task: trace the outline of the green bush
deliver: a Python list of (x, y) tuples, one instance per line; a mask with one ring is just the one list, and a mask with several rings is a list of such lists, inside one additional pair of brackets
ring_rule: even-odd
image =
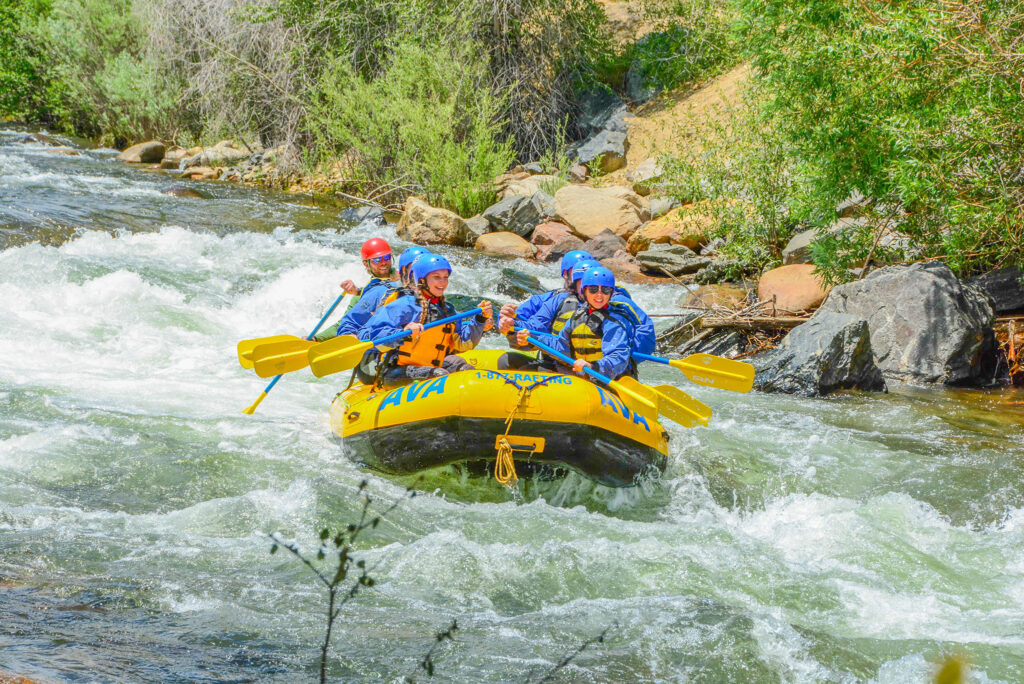
[[(820, 226), (834, 219), (834, 205), (855, 188), (879, 201), (880, 219), (895, 218), (920, 257), (940, 257), (961, 274), (1024, 260), (1024, 60), (1018, 45), (1024, 29), (1024, 6), (992, 0), (968, 0), (956, 3), (810, 0), (740, 0), (742, 42), (755, 67), (764, 98), (761, 104), (764, 115), (775, 120), (777, 134), (790, 151), (809, 191), (798, 211), (799, 217)], [(855, 235), (840, 245), (834, 238), (822, 238), (813, 253), (833, 280), (848, 278), (845, 269), (864, 262), (878, 239)]]
[(513, 157), (512, 144), (502, 136), (499, 116), (505, 103), (488, 89), (484, 68), (469, 50), (451, 53), (443, 47), (428, 47), (408, 42), (395, 46), (388, 66), (378, 77), (368, 79), (356, 72), (345, 58), (334, 60), (323, 77), (310, 116), (317, 144), (318, 161), (327, 162), (340, 156), (348, 159), (356, 180), (362, 181), (365, 188), (394, 189), (387, 202), (393, 202), (408, 194), (419, 194), (466, 217), (480, 211), (496, 199), (491, 180), (507, 168)]

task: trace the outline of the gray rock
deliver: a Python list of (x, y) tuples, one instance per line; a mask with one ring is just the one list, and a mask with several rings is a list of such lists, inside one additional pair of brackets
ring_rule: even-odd
[(794, 328), (776, 349), (755, 357), (755, 389), (767, 392), (779, 392), (809, 396), (823, 396), (840, 389), (885, 390), (885, 384), (881, 371), (874, 362), (867, 320), (853, 315), (830, 313), (818, 313), (807, 322)]
[(536, 226), (555, 214), (554, 199), (542, 191), (537, 191), (532, 196), (518, 195), (512, 195), (487, 208), (481, 215), (489, 221), (493, 231), (508, 231), (513, 232), (522, 237), (528, 238)]
[(641, 196), (647, 196), (654, 190), (664, 174), (664, 170), (660, 162), (657, 158), (650, 158), (640, 163), (632, 172), (627, 173), (626, 178), (632, 185), (633, 190)]
[(606, 229), (594, 237), (584, 242), (581, 248), (591, 254), (594, 258), (599, 260), (611, 258), (621, 250), (626, 250), (626, 242), (611, 230)]
[(679, 207), (680, 203), (676, 200), (671, 198), (657, 197), (649, 199), (651, 218), (653, 220), (666, 214), (674, 208)]
[(379, 226), (385, 225), (386, 221), (382, 208), (378, 206), (358, 206), (346, 208), (340, 211), (338, 215), (341, 220), (358, 224), (369, 222)]
[(854, 189), (848, 197), (836, 206), (836, 213), (839, 218), (850, 217), (859, 212), (871, 204), (871, 201), (858, 191)]
[(588, 176), (589, 170), (584, 164), (575, 164), (570, 169), (568, 173), (568, 180), (572, 183), (585, 183)]
[(694, 282), (701, 285), (719, 283), (737, 276), (739, 262), (734, 259), (722, 257), (715, 257), (711, 263), (697, 272)]
[(1007, 267), (990, 272), (974, 278), (969, 281), (971, 285), (982, 289), (991, 298), (996, 315), (1002, 315), (1024, 313), (1024, 272), (1018, 267)]
[(927, 262), (904, 266), (890, 266), (872, 272), (862, 280), (835, 287), (815, 315), (830, 313), (846, 313), (867, 319), (871, 342), (877, 364), (887, 379), (921, 383), (980, 384), (984, 382), (982, 360), (993, 349), (994, 337), (992, 329), (994, 314), (986, 296), (977, 289), (962, 284), (944, 263)]
[(580, 94), (577, 99), (579, 106), (579, 112), (577, 122), (581, 129), (589, 136), (604, 130), (626, 132), (627, 126), (625, 119), (628, 114), (628, 109), (625, 103), (608, 88), (596, 87)]
[(666, 243), (657, 243), (649, 246), (647, 250), (638, 253), (636, 257), (643, 272), (654, 275), (662, 276), (667, 272), (676, 276), (685, 274), (694, 273), (710, 265), (713, 260), (709, 257), (699, 256), (684, 245), (673, 245)]
[(814, 228), (798, 233), (791, 238), (783, 250), (782, 255), (784, 265), (811, 263), (810, 243), (818, 236), (818, 230)]
[(529, 173), (533, 175), (543, 174), (545, 172), (543, 167), (540, 162), (531, 162), (522, 166), (522, 170)]
[(576, 151), (577, 162), (587, 165), (590, 168), (599, 170), (603, 173), (609, 173), (625, 166), (626, 162), (626, 155), (629, 148), (626, 133), (616, 131), (604, 130), (593, 135), (584, 142)]
[(485, 217), (481, 215), (477, 215), (465, 220), (466, 226), (473, 236), (474, 245), (476, 239), (482, 235), (492, 231), (490, 221)]
[(496, 287), (499, 292), (513, 298), (517, 301), (522, 301), (535, 294), (540, 294), (546, 290), (536, 277), (511, 268), (502, 268), (501, 278)]
[(627, 72), (625, 82), (625, 92), (630, 101), (634, 104), (643, 104), (649, 101), (657, 94), (658, 90), (650, 81), (646, 70), (640, 62), (634, 60)]
[(716, 331), (708, 337), (703, 339), (688, 349), (686, 353), (705, 353), (728, 358), (734, 358), (746, 351), (746, 337), (738, 331), (724, 328)]

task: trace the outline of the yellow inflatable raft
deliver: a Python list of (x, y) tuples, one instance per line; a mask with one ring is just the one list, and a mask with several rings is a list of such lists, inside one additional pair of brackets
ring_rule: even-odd
[(479, 350), (462, 354), (476, 369), (395, 387), (375, 390), (372, 386), (358, 384), (337, 395), (330, 408), (331, 427), (354, 459), (370, 467), (392, 474), (405, 474), (456, 463), (494, 462), (499, 449), (510, 450), (516, 463), (570, 468), (604, 485), (619, 487), (632, 486), (640, 475), (652, 470), (665, 471), (668, 436), (654, 414), (632, 412), (612, 391), (581, 378), (552, 373), (496, 371), (496, 362), (501, 350)]

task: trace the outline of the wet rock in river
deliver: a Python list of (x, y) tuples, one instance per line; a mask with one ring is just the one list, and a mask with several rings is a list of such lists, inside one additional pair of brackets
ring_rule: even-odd
[(860, 317), (846, 314), (818, 313), (807, 322), (794, 328), (775, 349), (755, 357), (755, 389), (767, 392), (778, 392), (811, 396), (823, 396), (841, 389), (884, 390), (885, 384), (881, 371), (873, 359), (868, 322)]
[(121, 152), (117, 157), (118, 160), (130, 163), (158, 163), (163, 159), (165, 152), (165, 146), (161, 141), (152, 140), (133, 145)]
[(503, 268), (501, 272), (501, 278), (497, 286), (498, 292), (507, 295), (517, 301), (521, 301), (533, 295), (542, 293), (546, 290), (536, 277), (511, 268)]
[(184, 185), (173, 185), (161, 191), (162, 194), (180, 198), (190, 198), (207, 199), (209, 197), (192, 188), (190, 188)]
[(887, 379), (921, 383), (982, 384), (989, 379), (983, 368), (983, 361), (990, 353), (994, 343), (993, 325), (994, 314), (985, 294), (960, 282), (946, 265), (938, 262), (926, 262), (905, 266), (891, 266), (874, 271), (862, 280), (835, 287), (816, 315), (824, 313), (846, 313), (867, 319), (875, 361)]

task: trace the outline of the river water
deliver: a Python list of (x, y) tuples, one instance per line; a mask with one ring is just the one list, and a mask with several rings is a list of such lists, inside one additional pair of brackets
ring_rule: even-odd
[[(418, 664), (438, 632), (456, 618), (460, 630), (434, 652), (437, 681), (534, 681), (585, 642), (608, 630), (560, 672), (561, 681), (924, 682), (945, 654), (964, 654), (978, 682), (1024, 680), (1024, 394), (912, 390), (811, 400), (775, 395), (737, 395), (693, 386), (663, 367), (643, 367), (644, 380), (677, 383), (714, 409), (711, 427), (685, 431), (669, 424), (673, 448), (665, 477), (626, 492), (597, 488), (576, 477), (553, 483), (525, 483), (515, 495), (491, 481), (438, 472), (417, 484), (419, 496), (403, 500), (408, 482), (383, 477), (352, 464), (330, 438), (326, 410), (341, 376), (316, 379), (306, 372), (286, 376), (252, 417), (241, 414), (266, 384), (237, 365), (234, 347), (238, 339), (286, 332), (304, 335), (336, 295), (341, 278), (362, 278), (356, 247), (377, 228), (351, 225), (297, 197), (220, 184), (196, 184), (210, 199), (175, 198), (160, 192), (178, 181), (117, 163), (106, 149), (61, 156), (11, 130), (0, 133), (0, 671), (51, 681), (301, 681), (315, 678), (326, 596), (288, 553), (269, 554), (271, 531), (313, 550), (319, 528), (345, 525), (358, 515), (360, 481), (381, 505), (399, 505), (359, 547), (377, 582), (344, 608), (335, 636), (329, 673), (336, 680), (427, 680)], [(452, 249), (452, 291), (502, 297), (495, 288), (503, 262)], [(630, 288), (651, 312), (672, 312), (676, 286)], [(519, 262), (512, 264), (554, 286), (552, 268)]]

